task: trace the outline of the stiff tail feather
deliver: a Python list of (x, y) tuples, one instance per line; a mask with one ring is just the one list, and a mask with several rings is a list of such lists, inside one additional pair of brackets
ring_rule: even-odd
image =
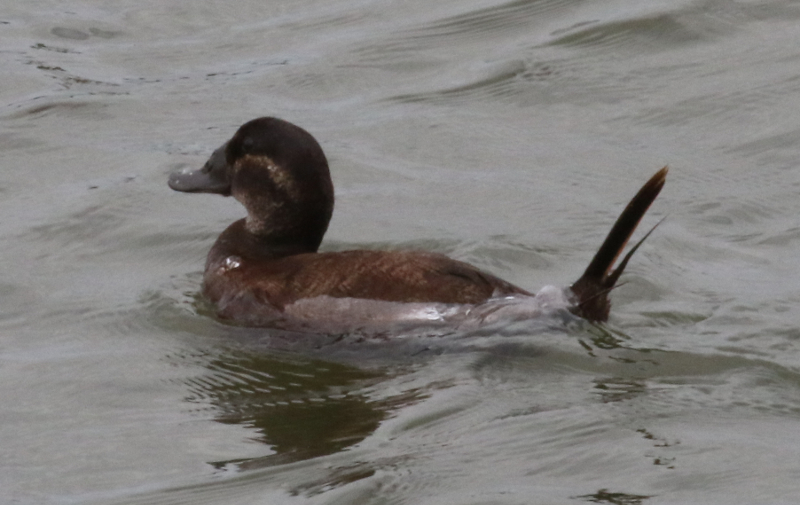
[(606, 321), (610, 310), (610, 302), (608, 296), (634, 253), (655, 228), (657, 224), (640, 240), (632, 247), (615, 269), (612, 268), (644, 215), (661, 190), (665, 182), (668, 168), (664, 167), (651, 177), (628, 204), (615, 223), (598, 251), (583, 274), (570, 288), (578, 301), (572, 311), (585, 319), (593, 321)]

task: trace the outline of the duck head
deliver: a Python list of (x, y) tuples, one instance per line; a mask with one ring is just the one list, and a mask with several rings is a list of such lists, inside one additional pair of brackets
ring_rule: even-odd
[(244, 224), (246, 231), (262, 243), (312, 252), (318, 249), (333, 212), (334, 196), (327, 160), (318, 142), (305, 130), (288, 122), (272, 117), (262, 117), (248, 122), (241, 126), (232, 138), (215, 151), (200, 170), (173, 173), (169, 179), (169, 186), (176, 191), (195, 193), (214, 193), (233, 197), (245, 207), (248, 214)]

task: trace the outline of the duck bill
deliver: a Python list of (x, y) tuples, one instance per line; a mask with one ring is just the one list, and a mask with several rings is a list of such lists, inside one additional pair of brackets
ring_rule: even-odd
[(226, 158), (226, 148), (228, 144), (227, 142), (214, 152), (202, 168), (196, 170), (176, 172), (170, 175), (168, 182), (170, 188), (176, 191), (192, 193), (210, 193), (221, 194), (226, 196), (230, 195), (231, 186), (228, 177), (228, 164)]

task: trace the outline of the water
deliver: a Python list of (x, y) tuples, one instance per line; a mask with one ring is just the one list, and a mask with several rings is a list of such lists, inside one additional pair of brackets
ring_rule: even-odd
[[(3, 76), (0, 91), (0, 230), (3, 266), (0, 276), (0, 502), (30, 504), (97, 503), (381, 503), (482, 504), (557, 503), (794, 503), (798, 494), (800, 406), (800, 281), (797, 274), (800, 136), (800, 7), (789, 1), (445, 1), (153, 2), (5, 2), (0, 12)], [(331, 161), (338, 202), (324, 248), (419, 248), (447, 253), (535, 291), (544, 284), (566, 285), (580, 274), (621, 208), (652, 172), (669, 163), (669, 181), (644, 224), (668, 217), (634, 257), (604, 328), (572, 321), (543, 321), (541, 331), (505, 331), (455, 338), (379, 343), (270, 345), (278, 336), (217, 323), (197, 295), (205, 254), (218, 233), (244, 213), (230, 198), (176, 194), (165, 186), (168, 172), (200, 164), (244, 122), (261, 115), (281, 116), (313, 132)]]

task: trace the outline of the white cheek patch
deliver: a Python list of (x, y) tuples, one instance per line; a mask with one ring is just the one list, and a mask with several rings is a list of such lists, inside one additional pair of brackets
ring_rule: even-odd
[(281, 217), (284, 208), (302, 199), (302, 195), (294, 177), (288, 170), (277, 164), (269, 157), (262, 155), (245, 155), (236, 162), (234, 170), (234, 178), (242, 170), (264, 174), (272, 184), (272, 190), (269, 195), (249, 193), (246, 188), (237, 187), (232, 196), (243, 205), (248, 211), (246, 226), (248, 230), (254, 233), (267, 233), (272, 230), (278, 230), (286, 223), (286, 219)]
[(275, 187), (283, 191), (289, 200), (298, 200), (298, 192), (294, 178), (288, 170), (275, 163), (271, 158), (263, 155), (244, 155), (236, 164), (238, 167), (247, 166), (249, 170), (254, 170), (263, 171), (269, 173), (269, 178), (273, 183)]

